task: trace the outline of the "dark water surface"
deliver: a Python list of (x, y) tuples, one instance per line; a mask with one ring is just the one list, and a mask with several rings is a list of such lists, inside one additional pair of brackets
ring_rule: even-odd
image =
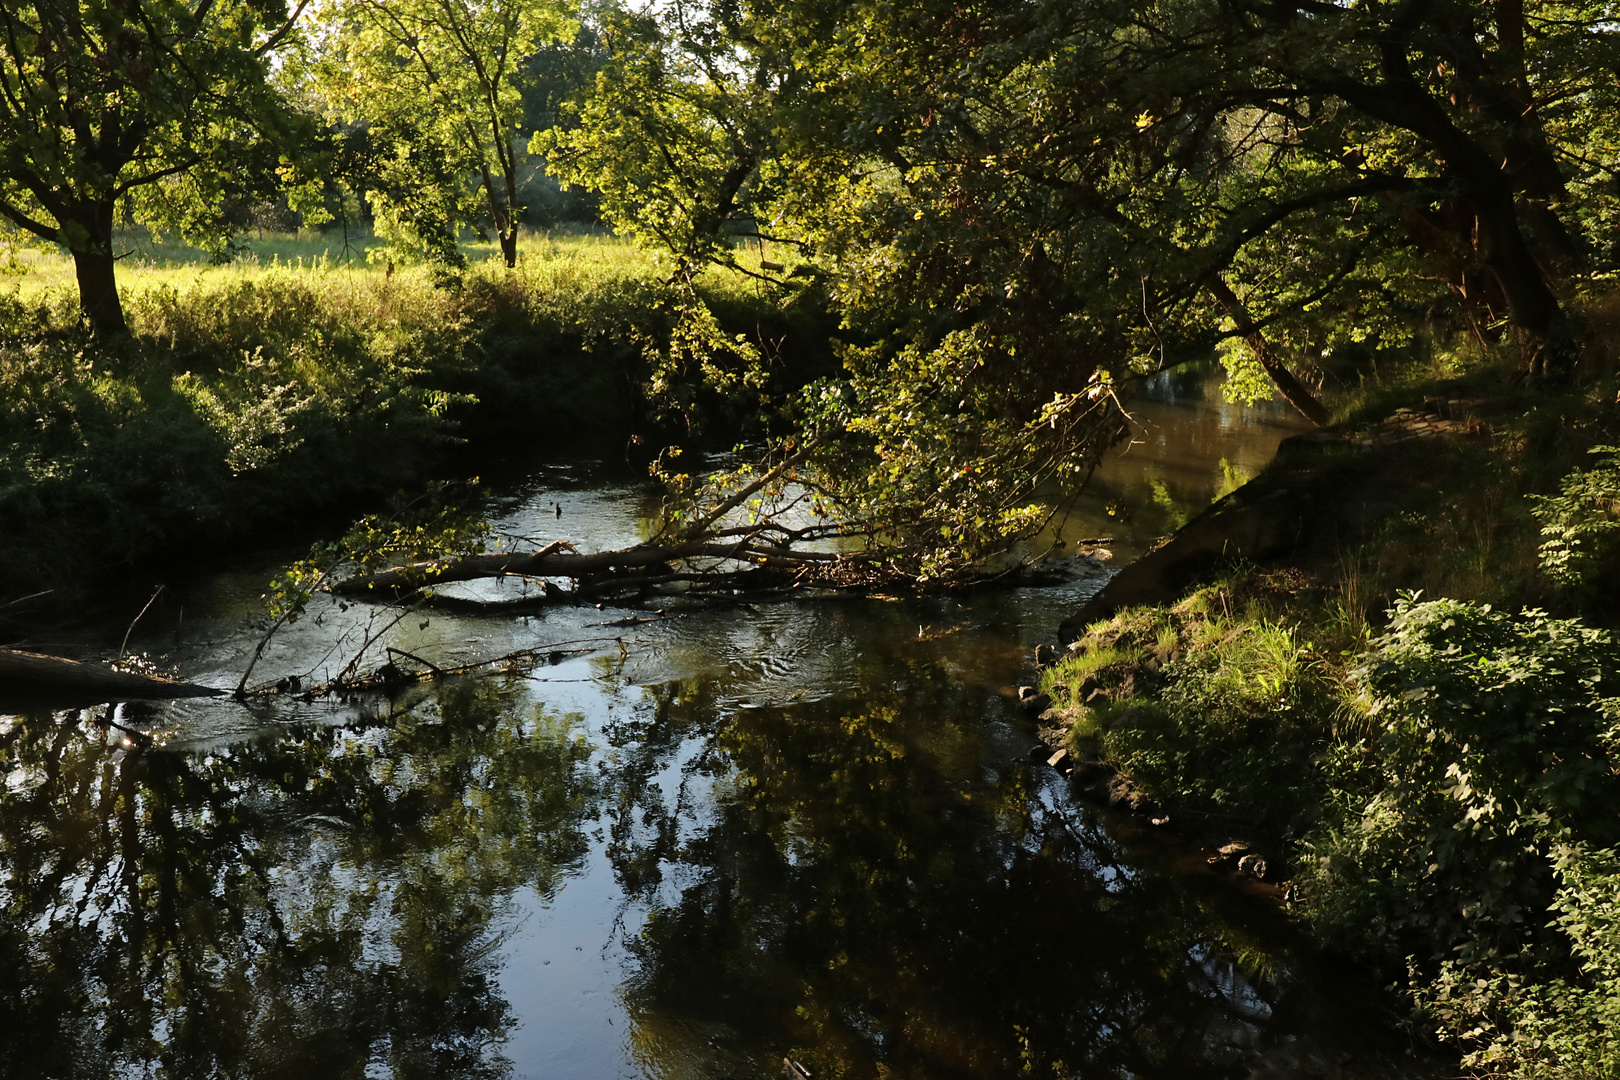
[[(528, 674), (457, 680), (392, 701), (250, 704), (215, 700), (117, 708), (112, 720), (157, 736), (159, 747), (139, 753), (100, 709), (0, 717), (0, 1075), (42, 1077), (779, 1077), (787, 1055), (824, 1077), (1384, 1076), (1366, 992), (1302, 952), (1275, 906), (1204, 874), (1153, 829), (1073, 800), (1063, 779), (1029, 760), (1034, 729), (1008, 702), (1029, 650), (1103, 580), (1094, 572), (1068, 585), (940, 599), (789, 604), (693, 613), (635, 627), (605, 626), (625, 611), (567, 608), (529, 619), (434, 616), (395, 625), (384, 640), (439, 663), (555, 643), (554, 663)], [(1166, 378), (1140, 412), (1149, 436), (1103, 472), (1068, 528), (1074, 536), (1114, 534), (1121, 559), (1212, 498), (1235, 471), (1257, 471), (1294, 424), (1273, 410), (1233, 408)], [(202, 682), (232, 686), (255, 640), (246, 623), (272, 567), (263, 562), (175, 577), (128, 643)], [(496, 511), (510, 533), (619, 547), (645, 531), (652, 495), (586, 464), (540, 469), (502, 493)], [(259, 675), (330, 670), (332, 645), (376, 614), (323, 601), (271, 645)], [(84, 647), (116, 654), (124, 622), (107, 641), (79, 631)]]

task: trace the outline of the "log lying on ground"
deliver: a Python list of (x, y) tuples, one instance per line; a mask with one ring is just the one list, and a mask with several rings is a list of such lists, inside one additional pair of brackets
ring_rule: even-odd
[(105, 701), (179, 699), (221, 695), (223, 691), (190, 683), (127, 672), (114, 671), (104, 667), (47, 655), (0, 649), (0, 692), (20, 691), (32, 696), (60, 694), (80, 700)]

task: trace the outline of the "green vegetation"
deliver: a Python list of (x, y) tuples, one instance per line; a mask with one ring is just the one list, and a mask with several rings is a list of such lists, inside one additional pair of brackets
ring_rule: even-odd
[[(1236, 832), (1265, 837), (1293, 880), (1294, 905), (1324, 941), (1406, 985), (1417, 1027), (1456, 1047), (1477, 1075), (1612, 1077), (1620, 1054), (1614, 1038), (1620, 1010), (1620, 899), (1615, 875), (1620, 816), (1620, 643), (1614, 640), (1616, 578), (1605, 572), (1617, 503), (1610, 444), (1617, 429), (1611, 377), (1583, 393), (1521, 393), (1516, 410), (1491, 416), (1489, 439), (1448, 439), (1385, 449), (1376, 476), (1405, 483), (1354, 548), (1315, 545), (1277, 563), (1233, 565), (1166, 608), (1133, 608), (1090, 626), (1069, 655), (1042, 673), (1076, 751), (1119, 771), (1110, 788), (1115, 800), (1159, 807), (1213, 835)], [(1464, 396), (1493, 375), (1453, 357), (1446, 392)]]
[[(393, 272), (305, 266), (168, 267), (137, 271), (124, 299), (132, 333), (114, 348), (75, 330), (71, 296), (58, 289), (31, 287), (0, 299), (0, 448), (0, 545), (14, 593), (68, 583), (97, 567), (144, 557), (179, 543), (212, 544), (242, 537), (263, 525), (416, 483), (437, 467), (447, 450), (471, 440), (555, 444), (568, 437), (662, 432), (644, 384), (656, 373), (673, 382), (684, 377), (671, 345), (673, 299), (652, 261), (625, 244), (593, 243), (526, 260), (514, 271), (492, 263), (473, 264), (460, 290), (435, 289), (424, 267)], [(703, 295), (736, 332), (800, 334), (797, 351), (782, 351), (771, 376), (785, 380), (818, 359), (813, 345), (826, 337), (817, 300), (810, 296), (767, 297), (745, 279), (712, 275), (699, 284)], [(679, 438), (728, 437), (760, 418), (759, 398), (688, 382), (682, 389)]]
[[(490, 221), (506, 266), (515, 266), (521, 222), (519, 135), (523, 121), (522, 62), (575, 30), (562, 0), (343, 0), (322, 13), (327, 30), (303, 77), (333, 121), (367, 126), (366, 135), (378, 148), (365, 189), (374, 221), (398, 258), (419, 251), (448, 273), (465, 264), (456, 240), (460, 225)], [(318, 226), (334, 218), (325, 205), (327, 186), (319, 175), (294, 198), (307, 223)], [(479, 178), (474, 186), (464, 183), (469, 170)]]
[[(1620, 488), (1615, 274), (1620, 273), (1620, 37), (1613, 0), (1380, 0), (1298, 4), (1255, 0), (1035, 0), (1015, 5), (944, 0), (690, 0), (631, 9), (548, 0), (63, 0), (0, 8), (0, 216), (6, 223), (0, 322), (0, 548), (18, 593), (187, 542), (216, 543), (301, 511), (416, 484), (472, 437), (539, 442), (589, 430), (639, 435), (687, 538), (744, 504), (783, 562), (805, 540), (864, 541), (872, 573), (924, 588), (970, 576), (1042, 529), (1131, 425), (1119, 395), (1146, 373), (1218, 355), (1232, 401), (1275, 392), (1315, 424), (1373, 422), (1428, 395), (1479, 404), (1475, 436), (1384, 448), (1378, 483), (1342, 493), (1372, 508), (1355, 541), (1272, 565), (1235, 567), (1176, 602), (1099, 624), (1046, 678), (1079, 748), (1117, 768), (1125, 798), (1258, 829), (1287, 850), (1307, 913), (1324, 938), (1404, 976), (1425, 1017), (1483, 1072), (1615, 1075), (1615, 758)], [(761, 457), (717, 478), (687, 475), (669, 450), (746, 430), (760, 437)], [(639, 244), (520, 242), (523, 229), (573, 215)], [(821, 515), (804, 528), (768, 521), (771, 506)], [(203, 249), (212, 270), (173, 248), (175, 238)]]

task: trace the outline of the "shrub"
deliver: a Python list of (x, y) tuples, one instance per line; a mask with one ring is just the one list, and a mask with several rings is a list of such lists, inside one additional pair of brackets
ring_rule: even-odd
[(1547, 943), (1543, 917), (1554, 897), (1553, 853), (1569, 845), (1600, 849), (1620, 838), (1620, 777), (1614, 772), (1620, 657), (1607, 633), (1529, 609), (1517, 616), (1453, 599), (1422, 602), (1408, 594), (1392, 610), (1390, 626), (1354, 673), (1366, 711), (1378, 730), (1375, 765), (1360, 774), (1369, 787), (1337, 792), (1342, 817), (1318, 833), (1312, 885), (1319, 916), (1331, 932), (1398, 955), (1412, 951), (1428, 962), (1451, 958), (1467, 966), (1492, 963)]
[(1613, 1080), (1620, 1075), (1620, 852), (1613, 849), (1594, 853), (1568, 848), (1560, 854), (1560, 889), (1555, 900), (1556, 924), (1567, 937), (1579, 971), (1542, 981), (1519, 974), (1478, 973), (1456, 963), (1445, 964), (1437, 981), (1419, 992), (1418, 1001), (1444, 1038), (1464, 1048), (1463, 1065), (1475, 1074), (1534, 1080)]
[[(1538, 552), (1541, 569), (1558, 584), (1582, 592), (1591, 592), (1602, 576), (1613, 576), (1620, 553), (1615, 534), (1620, 530), (1620, 461), (1610, 455), (1587, 471), (1574, 471), (1562, 479), (1558, 496), (1531, 496), (1534, 516), (1540, 521), (1543, 541)], [(1596, 446), (1589, 453), (1609, 455), (1620, 454), (1620, 447)]]

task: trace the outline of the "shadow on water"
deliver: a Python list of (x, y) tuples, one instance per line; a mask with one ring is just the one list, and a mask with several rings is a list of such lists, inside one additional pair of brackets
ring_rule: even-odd
[[(1391, 1072), (1367, 991), (1304, 951), (1276, 908), (1178, 867), (1152, 832), (1072, 799), (1062, 778), (1028, 761), (1034, 733), (1007, 701), (1029, 647), (1095, 582), (901, 602), (868, 601), (702, 612), (648, 627), (532, 674), (456, 681), (393, 700), (247, 708), (225, 701), (120, 707), (117, 723), (161, 735), (149, 751), (129, 743), (103, 710), (26, 711), (0, 721), (0, 1077), (96, 1077), (777, 1077), (788, 1054), (822, 1077), (1376, 1076)], [(513, 489), (499, 506), (503, 527), (529, 535), (584, 530), (603, 546), (636, 536), (647, 494), (559, 473)], [(226, 678), (253, 640), (238, 622), (261, 568), (173, 589), (192, 613), (176, 653), (193, 677)], [(596, 635), (605, 614), (586, 607), (521, 621), (444, 618), (399, 628), (399, 646), (442, 657)], [(307, 665), (351, 612), (315, 607), (272, 659), (292, 671)], [(1209, 502), (1213, 462), (1188, 452), (1183, 505)], [(1116, 473), (1122, 491), (1152, 490), (1147, 467)]]

